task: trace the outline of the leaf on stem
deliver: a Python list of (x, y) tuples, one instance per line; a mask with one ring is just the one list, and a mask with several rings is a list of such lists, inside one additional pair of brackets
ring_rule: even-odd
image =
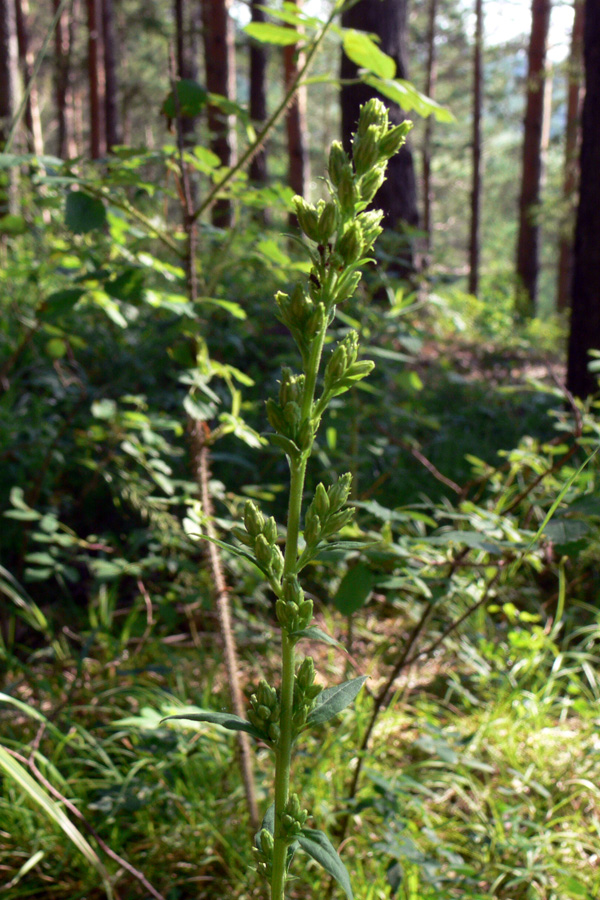
[(345, 649), (339, 641), (318, 627), (309, 627), (292, 633), (288, 636), (295, 639), (307, 639), (320, 642), (343, 649)]
[(305, 40), (305, 36), (295, 29), (270, 23), (264, 23), (252, 22), (245, 26), (243, 30), (252, 38), (263, 43), (275, 44), (282, 46), (295, 44), (300, 41)]
[(233, 714), (207, 711), (196, 714), (172, 715), (161, 719), (161, 722), (174, 719), (204, 722), (217, 725), (229, 730), (245, 732), (254, 737), (260, 740), (265, 740), (265, 735), (249, 722)]
[(332, 718), (352, 703), (367, 680), (367, 676), (362, 676), (326, 689), (317, 697), (315, 706), (308, 716), (306, 725), (320, 725)]
[(345, 892), (348, 900), (353, 900), (353, 894), (347, 869), (333, 846), (326, 835), (319, 830), (304, 828), (298, 838), (298, 842), (304, 851), (323, 867), (327, 873), (335, 879)]

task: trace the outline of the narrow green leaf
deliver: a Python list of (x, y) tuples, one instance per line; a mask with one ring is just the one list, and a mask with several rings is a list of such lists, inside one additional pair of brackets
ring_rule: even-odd
[(306, 724), (315, 725), (320, 725), (332, 718), (352, 703), (367, 680), (367, 676), (362, 676), (333, 687), (325, 689), (317, 698), (315, 707), (308, 716)]
[(163, 718), (160, 722), (174, 719), (203, 722), (220, 726), (229, 730), (245, 732), (254, 737), (260, 740), (264, 740), (266, 736), (249, 722), (233, 714), (206, 711), (196, 714), (172, 715)]
[(363, 563), (359, 563), (348, 570), (342, 579), (333, 600), (335, 608), (348, 617), (363, 607), (370, 596), (374, 585), (374, 575), (368, 566)]
[(343, 34), (343, 49), (348, 58), (360, 68), (366, 69), (383, 79), (394, 79), (396, 72), (396, 64), (393, 58), (382, 52), (369, 35), (364, 32), (348, 28)]
[(304, 851), (323, 867), (327, 873), (333, 877), (343, 889), (348, 900), (353, 900), (353, 894), (349, 876), (346, 867), (326, 835), (318, 830), (304, 828), (298, 838), (298, 842)]
[(275, 44), (283, 46), (295, 44), (305, 39), (303, 34), (293, 28), (277, 25), (270, 23), (258, 23), (254, 22), (245, 26), (243, 30), (252, 38), (263, 43)]
[(253, 554), (248, 549), (230, 544), (204, 534), (193, 535), (200, 539), (208, 541), (240, 558), (244, 559), (250, 562), (262, 571), (268, 579), (268, 573), (258, 562)]
[(320, 642), (343, 649), (345, 649), (339, 641), (318, 627), (310, 627), (291, 633), (290, 636), (295, 639), (307, 639)]
[(105, 891), (108, 897), (112, 899), (112, 892), (108, 878), (108, 874), (97, 853), (82, 834), (66, 815), (61, 808), (52, 798), (31, 776), (21, 764), (10, 755), (4, 747), (0, 746), (0, 767), (42, 810), (46, 815), (59, 825), (67, 837), (99, 874), (103, 882)]

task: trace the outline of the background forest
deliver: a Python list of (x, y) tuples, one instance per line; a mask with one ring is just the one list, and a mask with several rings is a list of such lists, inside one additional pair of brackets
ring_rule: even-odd
[[(287, 547), (289, 468), (303, 440), (301, 424), (284, 419), (299, 385), (297, 344), (305, 362), (302, 331), (289, 312), (303, 283), (305, 311), (324, 289), (314, 266), (341, 246), (338, 270), (361, 264), (365, 277), (330, 319), (322, 390), (343, 357), (346, 383), (332, 394), (308, 462), (301, 547), (309, 547), (316, 509), (338, 497), (337, 528), (321, 539), (302, 576), (317, 621), (302, 632), (321, 685), (366, 683), (352, 705), (306, 734), (296, 750), (294, 787), (336, 845), (359, 900), (591, 900), (600, 894), (599, 587), (600, 524), (597, 380), (600, 326), (600, 16), (596, 2), (489, 0), (360, 0), (354, 4), (230, 2), (226, 0), (0, 0), (0, 747), (0, 887), (5, 898), (259, 898), (267, 896), (260, 836), (251, 845), (273, 790), (268, 732), (251, 748), (252, 722), (279, 706), (281, 599), (270, 562)], [(347, 153), (385, 218), (373, 252), (363, 232), (340, 226), (336, 245), (322, 218), (330, 195), (345, 203), (336, 164)], [(381, 185), (375, 152), (353, 137), (361, 105), (376, 95), (386, 102), (392, 127), (409, 117), (415, 125)], [(303, 849), (286, 891), (293, 900), (352, 896), (335, 862)], [(352, 521), (336, 478), (352, 473)], [(270, 541), (263, 561), (250, 500), (265, 512), (258, 531)], [(224, 711), (249, 725), (234, 736), (222, 725)], [(278, 689), (256, 697), (259, 677)]]

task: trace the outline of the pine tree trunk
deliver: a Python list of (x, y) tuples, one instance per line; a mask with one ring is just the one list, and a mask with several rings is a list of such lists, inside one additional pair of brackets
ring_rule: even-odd
[(106, 153), (105, 111), (105, 72), (103, 62), (102, 20), (101, 0), (87, 0), (88, 32), (88, 73), (89, 95), (90, 135), (90, 154), (92, 159), (98, 159)]
[[(203, 26), (206, 73), (206, 88), (211, 93), (219, 94), (231, 100), (235, 100), (235, 50), (233, 25), (230, 14), (231, 0), (203, 0)], [(236, 159), (235, 117), (226, 114), (215, 105), (210, 105), (208, 109), (208, 122), (210, 134), (210, 146), (219, 158), (223, 166), (232, 166)], [(224, 228), (230, 227), (233, 220), (233, 208), (229, 199), (221, 199), (212, 207), (212, 220), (214, 225)]]
[(476, 23), (473, 56), (473, 96), (472, 149), (472, 185), (470, 207), (471, 214), (470, 225), (468, 290), (470, 294), (477, 295), (479, 284), (480, 241), (480, 225), (482, 170), (482, 117), (483, 95), (483, 0), (476, 0), (475, 7)]
[[(15, 8), (16, 12), (16, 23), (18, 42), (19, 59), (24, 85), (28, 86), (32, 78), (34, 63), (34, 57), (29, 47), (28, 22), (29, 11), (28, 0), (16, 0)], [(27, 141), (28, 151), (38, 156), (43, 155), (44, 149), (39, 107), (37, 85), (33, 81), (25, 111), (25, 122), (27, 134)]]
[[(293, 191), (300, 196), (306, 196), (310, 179), (310, 168), (308, 148), (308, 136), (306, 120), (307, 94), (306, 86), (299, 86), (286, 114), (286, 126), (288, 157), (288, 182)], [(297, 45), (288, 45), (283, 48), (285, 90), (287, 91), (296, 78), (303, 63), (303, 54)], [(296, 0), (295, 6), (299, 8), (301, 4), (300, 0)]]
[(122, 143), (122, 135), (119, 111), (118, 90), (116, 32), (115, 23), (114, 0), (102, 0), (102, 26), (105, 75), (105, 122), (106, 146), (109, 152), (113, 147)]
[[(381, 49), (395, 60), (397, 67), (396, 78), (407, 79), (407, 60), (406, 43), (408, 0), (361, 0), (342, 14), (342, 26), (371, 32), (379, 36)], [(390, 161), (386, 180), (374, 199), (374, 205), (384, 211), (384, 228), (400, 232), (419, 226), (416, 182), (412, 152), (406, 144)], [(342, 138), (345, 150), (351, 151), (351, 136), (358, 120), (360, 106), (377, 93), (366, 84), (342, 84), (341, 94)], [(398, 275), (409, 276), (415, 271), (415, 257), (412, 239), (408, 236), (394, 267)], [(341, 77), (343, 81), (356, 79), (358, 75), (357, 67), (343, 53), (341, 65)], [(385, 101), (389, 107), (390, 119), (394, 124), (402, 122), (406, 117), (398, 105)]]
[(551, 8), (551, 0), (532, 0), (532, 24), (528, 58), (528, 76), (522, 164), (522, 178), (519, 205), (519, 227), (517, 251), (517, 312), (529, 317), (535, 313), (537, 297), (537, 285), (539, 270), (539, 244), (540, 232), (539, 219), (540, 188), (542, 177), (542, 144), (546, 55)]
[[(58, 133), (57, 155), (64, 160), (78, 155), (74, 135), (74, 101), (72, 85), (71, 49), (73, 41), (73, 19), (75, 15), (74, 3), (70, 11), (68, 4), (61, 14), (55, 33), (55, 59), (54, 84)], [(60, 0), (53, 0), (54, 10), (58, 8)]]
[[(15, 12), (13, 0), (0, 0), (0, 152), (6, 143), (18, 102), (18, 45)], [(0, 216), (10, 213), (15, 213), (17, 209), (17, 193), (16, 170), (12, 167), (2, 173), (0, 184)]]
[[(432, 246), (433, 228), (433, 197), (431, 167), (431, 150), (433, 137), (434, 119), (432, 115), (426, 119), (422, 154), (423, 160), (424, 223), (423, 223), (426, 236), (426, 247), (427, 265), (429, 265)], [(436, 29), (437, 0), (430, 0), (428, 12), (426, 81), (425, 94), (434, 100), (437, 80)]]
[[(260, 128), (266, 122), (267, 114), (266, 79), (267, 58), (266, 45), (250, 40), (249, 93), (250, 118)], [(249, 172), (251, 180), (258, 184), (266, 184), (268, 180), (267, 167), (267, 151), (264, 144), (251, 160)], [(250, 0), (252, 22), (262, 23), (267, 19), (261, 7), (261, 0)]]
[(584, 33), (585, 97), (583, 104), (580, 168), (580, 183), (573, 262), (573, 276), (571, 300), (571, 323), (568, 360), (567, 386), (574, 395), (582, 397), (597, 390), (597, 380), (587, 369), (590, 349), (600, 350), (600, 180), (598, 176), (600, 172), (600, 5), (597, 0), (586, 0)]
[[(580, 135), (580, 120), (583, 95), (583, 42), (584, 20), (584, 0), (575, 0), (574, 7), (575, 12), (571, 43), (568, 72), (568, 84), (563, 191), (565, 204), (571, 206), (577, 186), (578, 176), (578, 151)], [(573, 238), (573, 215), (569, 215), (561, 230), (557, 284), (557, 308), (560, 312), (569, 306), (572, 268)]]
[[(192, 11), (184, 0), (174, 0), (174, 13), (175, 23), (177, 79), (197, 80), (198, 76), (197, 63), (198, 50), (196, 33), (198, 29), (195, 19), (195, 15), (198, 5), (194, 1)], [(181, 118), (181, 128), (185, 146), (194, 144), (195, 119), (187, 116)]]

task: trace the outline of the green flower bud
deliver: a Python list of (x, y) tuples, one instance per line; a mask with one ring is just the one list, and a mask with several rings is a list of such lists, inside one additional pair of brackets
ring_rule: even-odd
[(272, 855), (274, 844), (274, 839), (272, 834), (266, 829), (262, 829), (259, 835), (259, 839), (260, 847), (264, 855), (268, 857)]
[(286, 425), (286, 434), (294, 433), (300, 424), (301, 420), (301, 410), (299, 405), (296, 401), (291, 401), (286, 403), (283, 409), (283, 414)]
[(328, 494), (331, 511), (335, 513), (345, 504), (349, 496), (352, 482), (352, 477), (350, 473), (344, 473), (328, 490)]
[(272, 548), (271, 565), (271, 570), (272, 574), (276, 580), (280, 580), (284, 567), (284, 558), (280, 548), (276, 546)]
[(374, 125), (370, 125), (363, 135), (359, 136), (355, 141), (353, 148), (353, 160), (356, 173), (358, 176), (362, 176), (372, 168), (377, 162), (380, 156), (379, 143), (379, 139), (380, 129)]
[(308, 508), (306, 518), (304, 532), (304, 538), (308, 546), (313, 546), (318, 542), (321, 529), (321, 522), (319, 516), (314, 513), (310, 515), (311, 511), (311, 507)]
[(333, 352), (326, 366), (324, 376), (324, 381), (327, 386), (344, 376), (347, 366), (347, 350), (343, 343), (339, 343)]
[(298, 621), (296, 630), (304, 629), (309, 625), (313, 617), (313, 601), (310, 599), (305, 599), (299, 606), (297, 617)]
[(335, 232), (337, 227), (338, 214), (337, 205), (332, 201), (325, 203), (320, 213), (318, 222), (319, 244), (327, 244), (330, 239)]
[(313, 684), (315, 677), (315, 669), (313, 657), (305, 657), (298, 669), (296, 679), (299, 687), (304, 691)]
[(298, 578), (294, 575), (287, 575), (283, 581), (283, 596), (286, 601), (298, 604), (302, 602), (304, 598), (304, 593), (299, 583)]
[(339, 141), (334, 141), (331, 146), (330, 151), (328, 167), (329, 176), (334, 187), (338, 187), (340, 181), (343, 168), (349, 163), (348, 157)]
[(338, 243), (336, 248), (343, 260), (345, 265), (350, 265), (360, 259), (363, 251), (364, 243), (360, 224), (356, 219), (350, 225)]
[(302, 423), (297, 434), (297, 441), (301, 450), (305, 451), (309, 449), (312, 443), (314, 436), (314, 432), (312, 423), (310, 419), (305, 419)]
[(307, 237), (318, 243), (319, 241), (318, 216), (316, 208), (300, 196), (296, 195), (292, 201), (299, 224), (301, 229)]
[(342, 212), (345, 217), (349, 217), (354, 211), (358, 196), (353, 170), (349, 163), (343, 167), (337, 189)]
[(255, 503), (251, 500), (247, 500), (244, 509), (244, 525), (249, 535), (255, 537), (262, 532), (265, 522), (263, 514), (260, 511)]
[(270, 545), (274, 545), (277, 541), (278, 535), (278, 531), (276, 522), (274, 518), (270, 517), (264, 524), (263, 533), (265, 537)]
[(375, 240), (382, 231), (381, 224), (383, 213), (379, 210), (373, 210), (362, 213), (358, 218), (362, 231), (365, 246), (365, 250), (370, 249)]
[(271, 564), (272, 552), (272, 548), (265, 536), (263, 534), (259, 534), (256, 538), (254, 544), (254, 550), (256, 558), (259, 564), (265, 568), (269, 568)]
[(253, 538), (243, 529), (235, 526), (231, 529), (234, 536), (244, 545), (252, 549), (254, 543)]
[(379, 159), (388, 159), (395, 155), (404, 144), (408, 134), (413, 127), (413, 123), (406, 119), (404, 122), (390, 129), (381, 139), (379, 143)]
[(279, 741), (281, 734), (280, 727), (278, 723), (270, 723), (268, 730), (268, 735), (271, 741), (275, 744)]
[(329, 511), (329, 499), (325, 488), (323, 484), (319, 483), (316, 488), (314, 497), (312, 502), (316, 512), (320, 518), (324, 518)]
[(388, 123), (388, 110), (382, 101), (376, 98), (372, 98), (361, 106), (357, 130), (357, 136), (363, 136), (372, 125), (382, 130), (386, 130)]
[(335, 298), (335, 302), (338, 304), (351, 297), (354, 295), (362, 277), (362, 273), (359, 271), (356, 272), (348, 273), (348, 277), (342, 279), (339, 283)]
[(373, 370), (375, 366), (374, 362), (370, 360), (363, 360), (355, 363), (349, 367), (346, 373), (346, 378), (352, 381), (356, 381), (361, 380), (369, 375)]
[(335, 534), (352, 521), (355, 513), (355, 508), (348, 508), (332, 515), (325, 524), (322, 529), (321, 537), (327, 537)]
[(362, 177), (359, 188), (360, 198), (364, 201), (371, 201), (385, 180), (385, 169), (381, 167), (377, 166)]

